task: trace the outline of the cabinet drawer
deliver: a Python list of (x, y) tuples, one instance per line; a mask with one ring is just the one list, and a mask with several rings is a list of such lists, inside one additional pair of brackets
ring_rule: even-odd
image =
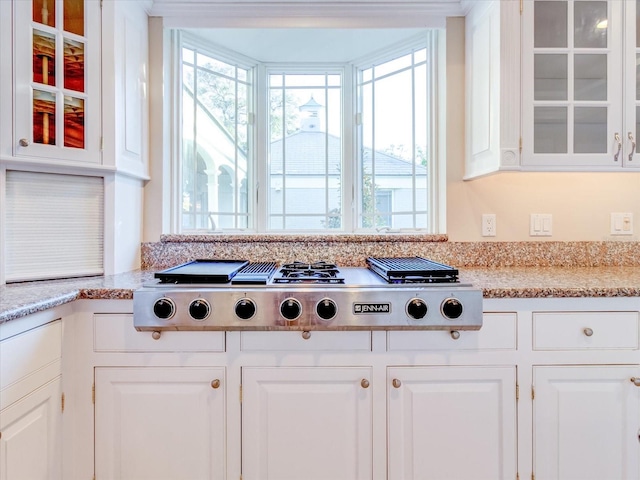
[(133, 325), (133, 314), (95, 314), (94, 319), (94, 352), (225, 352), (225, 333), (221, 331), (163, 331), (157, 340), (152, 337), (152, 332), (137, 332)]
[(460, 337), (455, 340), (450, 331), (389, 331), (387, 337), (387, 351), (417, 350), (513, 350), (517, 348), (517, 340), (516, 313), (483, 313), (483, 325), (479, 331), (459, 331)]
[(246, 331), (241, 333), (241, 350), (246, 351), (371, 351), (371, 332), (367, 331), (311, 331), (307, 332), (297, 331)]
[(577, 350), (600, 349), (638, 349), (638, 312), (613, 312), (604, 311), (600, 312), (533, 312), (533, 350)]
[(60, 364), (62, 344), (62, 322), (58, 320), (14, 336), (0, 342), (0, 390), (52, 365), (57, 365), (57, 372), (44, 380), (50, 380), (60, 373)]

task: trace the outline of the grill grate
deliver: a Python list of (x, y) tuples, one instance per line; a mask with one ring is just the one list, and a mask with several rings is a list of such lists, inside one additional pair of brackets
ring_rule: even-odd
[(390, 283), (453, 283), (458, 282), (458, 270), (450, 266), (420, 257), (377, 258), (368, 257), (367, 262), (369, 268)]
[(233, 284), (267, 284), (269, 280), (276, 270), (276, 262), (257, 262), (255, 263), (250, 263), (239, 271), (233, 278), (231, 282)]

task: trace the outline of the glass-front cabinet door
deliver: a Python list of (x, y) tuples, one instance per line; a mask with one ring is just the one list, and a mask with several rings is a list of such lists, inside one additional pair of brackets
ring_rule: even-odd
[[(549, 169), (632, 166), (637, 162), (631, 149), (636, 137), (636, 56), (637, 47), (635, 18), (636, 0), (525, 0), (523, 7), (523, 108), (522, 163), (524, 167), (538, 167)], [(625, 79), (634, 77), (632, 90), (628, 87)], [(633, 30), (633, 44), (629, 45), (629, 30)], [(634, 54), (626, 55), (630, 48)]]
[(16, 156), (39, 157), (56, 160), (101, 163), (100, 146), (100, 7), (99, 0), (14, 0), (14, 89), (15, 93), (14, 128), (14, 151)]

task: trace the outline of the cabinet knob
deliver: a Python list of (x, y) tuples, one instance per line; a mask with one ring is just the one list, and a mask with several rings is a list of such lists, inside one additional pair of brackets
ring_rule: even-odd
[(30, 144), (29, 140), (25, 138), (21, 138), (19, 141), (19, 145), (23, 147), (28, 147)]
[(362, 379), (361, 382), (362, 389), (363, 388), (367, 389), (370, 385), (370, 382), (366, 379)]
[(395, 388), (400, 388), (401, 384), (402, 384), (400, 380), (396, 378), (395, 377), (392, 381), (392, 386)]
[(631, 377), (630, 381), (633, 383), (634, 383), (635, 386), (640, 387), (640, 378), (638, 377)]
[(309, 331), (303, 331), (302, 334), (302, 338), (306, 340), (308, 340), (311, 336), (311, 332)]
[(585, 336), (590, 337), (592, 336), (594, 332), (593, 331), (591, 328), (588, 327), (584, 329), (583, 332)]
[(221, 383), (219, 379), (213, 379), (211, 383), (211, 387), (214, 389), (218, 389), (219, 388)]
[(460, 332), (456, 330), (454, 330), (450, 332), (450, 334), (452, 339), (456, 340), (460, 338)]
[(161, 332), (159, 331), (153, 331), (152, 334), (152, 338), (155, 340), (159, 340), (161, 337)]

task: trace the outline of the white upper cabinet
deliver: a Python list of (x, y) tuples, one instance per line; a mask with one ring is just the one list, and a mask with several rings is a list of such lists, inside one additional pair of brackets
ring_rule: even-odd
[(101, 133), (100, 56), (101, 23), (100, 2), (96, 0), (34, 0), (13, 2), (13, 23), (12, 54), (14, 104), (13, 117), (13, 133), (10, 146), (3, 143), (2, 154), (23, 158), (46, 159), (50, 164), (57, 161), (101, 164)]
[(640, 166), (636, 145), (638, 135), (637, 112), (640, 105), (639, 84), (636, 66), (640, 53), (636, 13), (639, 1), (634, 0), (508, 0), (501, 2), (477, 2), (468, 13), (466, 22), (467, 128), (466, 178), (502, 170), (571, 170), (588, 171), (632, 169)]
[(635, 115), (636, 105), (636, 1), (603, 0), (549, 1), (534, 0), (523, 3), (523, 140), (522, 163), (524, 167), (551, 169), (561, 168), (596, 169), (640, 166), (635, 149), (637, 135)]
[(519, 169), (520, 161), (519, 143), (520, 139), (520, 2), (516, 0), (497, 0), (486, 2), (468, 2), (470, 6), (465, 23), (466, 157), (465, 179), (475, 177), (501, 170)]

